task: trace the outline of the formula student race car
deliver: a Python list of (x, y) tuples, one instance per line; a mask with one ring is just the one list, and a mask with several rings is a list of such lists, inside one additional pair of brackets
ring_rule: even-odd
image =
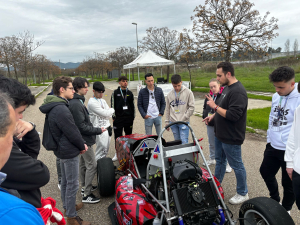
[[(120, 167), (115, 171), (111, 158), (105, 158), (98, 160), (98, 182), (100, 195), (107, 196), (115, 194), (115, 201), (107, 208), (113, 225), (222, 225), (226, 224), (233, 225), (239, 223), (243, 225), (252, 225), (256, 224), (267, 225), (294, 225), (293, 220), (284, 208), (274, 200), (264, 197), (253, 198), (243, 203), (239, 212), (239, 218), (234, 220), (231, 212), (225, 204), (223, 189), (208, 167), (198, 140), (189, 124), (182, 122), (176, 122), (167, 126), (159, 136), (136, 134), (129, 135), (118, 138), (116, 144), (116, 149)], [(167, 142), (162, 138), (165, 129), (177, 123), (185, 124), (191, 131), (193, 143), (183, 144), (179, 140)], [(127, 176), (129, 172), (133, 178), (133, 192), (127, 192)], [(200, 155), (207, 169), (200, 168)], [(115, 182), (115, 174), (123, 175)]]

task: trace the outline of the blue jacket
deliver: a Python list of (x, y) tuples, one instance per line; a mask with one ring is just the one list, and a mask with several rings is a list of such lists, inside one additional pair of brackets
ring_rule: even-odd
[(31, 225), (44, 225), (43, 219), (42, 218), (40, 214), (35, 207), (28, 203), (8, 193), (4, 190), (0, 188), (0, 224), (18, 225), (22, 224)]
[[(147, 115), (147, 111), (149, 103), (149, 92), (147, 87), (140, 90), (138, 98), (138, 109), (140, 113), (143, 118)], [(164, 113), (166, 105), (164, 94), (161, 88), (155, 86), (154, 93), (156, 102), (159, 112), (159, 114), (164, 115)]]

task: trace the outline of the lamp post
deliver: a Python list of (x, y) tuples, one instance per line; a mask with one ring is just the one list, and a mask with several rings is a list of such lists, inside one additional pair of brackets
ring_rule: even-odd
[(136, 33), (137, 47), (137, 53), (139, 56), (138, 49), (138, 40), (137, 27), (137, 23), (131, 23), (136, 26)]

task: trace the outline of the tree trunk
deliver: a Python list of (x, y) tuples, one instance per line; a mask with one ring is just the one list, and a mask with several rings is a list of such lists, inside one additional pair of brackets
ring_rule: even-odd
[(169, 83), (169, 78), (170, 66), (167, 66), (167, 83)]

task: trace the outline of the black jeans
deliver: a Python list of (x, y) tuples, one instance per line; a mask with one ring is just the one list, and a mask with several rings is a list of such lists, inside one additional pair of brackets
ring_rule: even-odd
[(300, 176), (297, 172), (293, 171), (292, 178), (293, 188), (296, 200), (296, 204), (299, 210), (300, 210)]
[(281, 150), (278, 150), (274, 148), (268, 143), (265, 150), (264, 154), (264, 158), (260, 168), (260, 172), (265, 182), (270, 193), (270, 197), (276, 201), (280, 202), (280, 197), (278, 189), (278, 184), (275, 176), (281, 167), (282, 173), (282, 184), (284, 192), (283, 195), (282, 205), (287, 211), (291, 210), (293, 205), (295, 201), (295, 197), (294, 195), (292, 182), (288, 175), (286, 171), (286, 162), (284, 161), (284, 157), (285, 151)]
[(121, 123), (115, 123), (114, 121), (113, 125), (115, 140), (115, 142), (117, 138), (121, 136), (123, 136), (123, 130), (124, 128), (125, 135), (129, 135), (132, 134), (133, 124), (133, 120), (132, 123), (127, 124)]

